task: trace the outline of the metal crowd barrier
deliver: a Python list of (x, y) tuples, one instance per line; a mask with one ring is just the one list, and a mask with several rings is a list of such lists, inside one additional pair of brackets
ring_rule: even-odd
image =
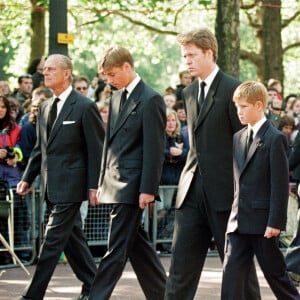
[[(37, 187), (27, 200), (19, 198), (12, 189), (12, 200), (9, 209), (9, 218), (4, 219), (0, 217), (0, 232), (10, 244), (17, 255), (27, 253), (28, 255), (26, 261), (22, 260), (25, 265), (32, 264), (36, 258), (38, 250), (42, 242), (44, 233), (44, 229), (47, 222), (47, 213), (44, 205), (39, 199), (39, 190)], [(162, 255), (169, 255), (171, 252), (171, 247), (173, 234), (175, 211), (174, 207), (177, 190), (177, 186), (159, 186), (160, 203), (156, 201), (152, 209), (147, 209), (143, 215), (144, 228), (148, 231), (155, 250)], [(89, 246), (105, 246), (107, 243), (109, 220), (109, 216), (112, 205), (103, 204), (96, 207), (89, 206), (87, 215), (84, 225), (84, 230)], [(288, 222), (286, 231), (281, 234), (281, 248), (284, 250), (288, 245), (298, 225), (297, 219), (298, 205), (298, 201), (294, 191), (291, 189), (288, 210)], [(9, 264), (2, 264), (0, 259), (0, 269), (18, 265), (13, 259)], [(0, 242), (0, 257), (5, 253), (9, 255), (6, 248)], [(216, 250), (212, 247), (207, 255), (217, 255)], [(28, 221), (26, 223), (26, 215)]]
[(0, 234), (7, 243), (9, 247), (7, 247), (2, 243), (0, 243), (0, 269), (5, 268), (13, 267), (18, 265), (14, 256), (9, 253), (9, 248), (11, 249), (24, 265), (28, 265), (32, 264), (36, 257), (36, 224), (35, 220), (36, 216), (36, 209), (35, 202), (36, 196), (34, 190), (27, 198), (17, 195), (15, 189), (9, 189), (9, 198), (7, 202), (10, 203), (3, 212), (1, 207), (0, 226)]

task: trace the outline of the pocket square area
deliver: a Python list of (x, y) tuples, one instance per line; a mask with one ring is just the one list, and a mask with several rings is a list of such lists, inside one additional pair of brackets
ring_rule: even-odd
[(63, 125), (73, 124), (76, 122), (74, 121), (63, 121)]

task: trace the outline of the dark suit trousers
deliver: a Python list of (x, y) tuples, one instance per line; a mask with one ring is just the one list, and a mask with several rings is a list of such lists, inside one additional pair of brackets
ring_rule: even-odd
[(244, 300), (243, 291), (244, 286), (247, 281), (247, 275), (253, 261), (254, 253), (256, 256), (259, 264), (269, 285), (277, 299), (283, 300), (294, 299), (300, 299), (299, 293), (292, 282), (287, 272), (284, 258), (278, 246), (278, 238), (276, 237), (268, 239), (263, 237), (263, 235), (254, 235), (240, 234), (235, 232), (227, 235), (227, 243), (224, 261), (222, 287), (222, 300)]
[(89, 300), (104, 300), (109, 299), (117, 282), (121, 276), (128, 258), (129, 259), (136, 274), (139, 282), (147, 299), (152, 300), (156, 300), (163, 299), (166, 279), (166, 273), (157, 255), (152, 246), (146, 233), (141, 226), (141, 217), (143, 211), (134, 205), (122, 204), (117, 204), (111, 209), (110, 218), (108, 249), (101, 261), (91, 289)]
[(52, 205), (48, 223), (46, 228), (45, 239), (41, 249), (39, 259), (32, 279), (26, 290), (24, 296), (36, 300), (43, 299), (45, 293), (49, 282), (52, 276), (62, 251), (64, 251), (70, 265), (78, 279), (83, 282), (82, 291), (88, 293), (92, 283), (96, 269), (96, 265), (89, 249), (81, 228), (82, 228), (80, 213), (80, 207), (81, 203), (70, 203), (66, 204), (60, 204)]
[[(208, 203), (207, 198), (203, 189), (202, 179), (198, 171), (195, 174), (187, 196), (181, 208), (176, 210), (175, 215), (175, 222), (172, 249), (172, 254), (170, 270), (170, 274), (167, 281), (165, 299), (170, 300), (190, 300), (194, 299), (209, 246), (213, 236), (216, 243), (221, 260), (224, 258), (224, 252), (225, 234), (230, 211), (217, 211)], [(248, 299), (260, 299), (258, 283), (255, 271), (253, 273), (253, 280), (249, 281), (254, 283), (250, 289)]]

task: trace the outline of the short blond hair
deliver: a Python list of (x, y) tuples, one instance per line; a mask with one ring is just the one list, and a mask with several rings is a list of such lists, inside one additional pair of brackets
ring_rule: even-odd
[(261, 83), (256, 81), (246, 81), (238, 86), (234, 92), (233, 97), (233, 101), (237, 103), (240, 99), (245, 98), (248, 103), (254, 104), (259, 101), (261, 101), (265, 108), (267, 105), (268, 95), (266, 87)]
[(211, 49), (213, 53), (213, 58), (216, 63), (218, 56), (218, 44), (216, 38), (212, 32), (208, 29), (206, 28), (202, 28), (194, 30), (193, 30), (186, 33), (180, 34), (176, 37), (180, 45), (193, 44), (197, 47), (203, 50), (207, 50)]
[(103, 55), (100, 59), (99, 63), (98, 68), (99, 73), (103, 73), (106, 70), (113, 69), (111, 68), (118, 67), (122, 67), (125, 62), (129, 63), (129, 64), (133, 69), (134, 67), (134, 61), (132, 56), (129, 51), (125, 48), (118, 46), (113, 46), (108, 49)]

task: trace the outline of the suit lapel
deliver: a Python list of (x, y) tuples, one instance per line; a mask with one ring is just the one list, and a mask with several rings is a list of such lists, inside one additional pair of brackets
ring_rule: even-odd
[[(266, 132), (270, 125), (269, 121), (266, 121), (259, 130), (257, 134), (256, 134), (250, 147), (244, 164), (243, 170), (244, 170), (251, 159), (254, 155), (258, 147), (261, 147), (263, 144), (263, 138)], [(246, 138), (247, 136), (247, 131), (246, 133)]]
[(217, 88), (222, 77), (222, 75), (221, 71), (219, 71), (213, 81), (211, 85), (205, 98), (205, 100), (201, 108), (197, 121), (196, 127), (198, 127), (203, 121), (207, 115), (209, 111), (214, 103), (214, 98)]
[(120, 90), (115, 94), (117, 95), (111, 99), (115, 102), (113, 103), (112, 104), (112, 111), (110, 127), (110, 138), (112, 138), (120, 128), (121, 128), (128, 117), (136, 107), (140, 101), (139, 99), (140, 93), (142, 89), (143, 83), (141, 80), (129, 96), (125, 103), (121, 112), (119, 114), (119, 109), (122, 91)]
[(187, 116), (190, 121), (188, 122), (194, 127), (197, 121), (198, 115), (198, 105), (197, 98), (198, 100), (199, 87), (198, 80), (196, 80), (192, 83), (194, 86), (190, 88), (191, 93), (185, 97), (185, 101), (187, 108)]
[(236, 156), (239, 169), (240, 170), (242, 170), (245, 164), (245, 156), (247, 137), (247, 126), (241, 133), (238, 140), (238, 144), (236, 150)]
[[(49, 139), (48, 140), (48, 144), (52, 141), (62, 125), (63, 122), (71, 112), (73, 109), (73, 105), (76, 101), (76, 95), (74, 91), (73, 90), (66, 100), (56, 120), (50, 133)], [(48, 113), (50, 108), (48, 105)]]

